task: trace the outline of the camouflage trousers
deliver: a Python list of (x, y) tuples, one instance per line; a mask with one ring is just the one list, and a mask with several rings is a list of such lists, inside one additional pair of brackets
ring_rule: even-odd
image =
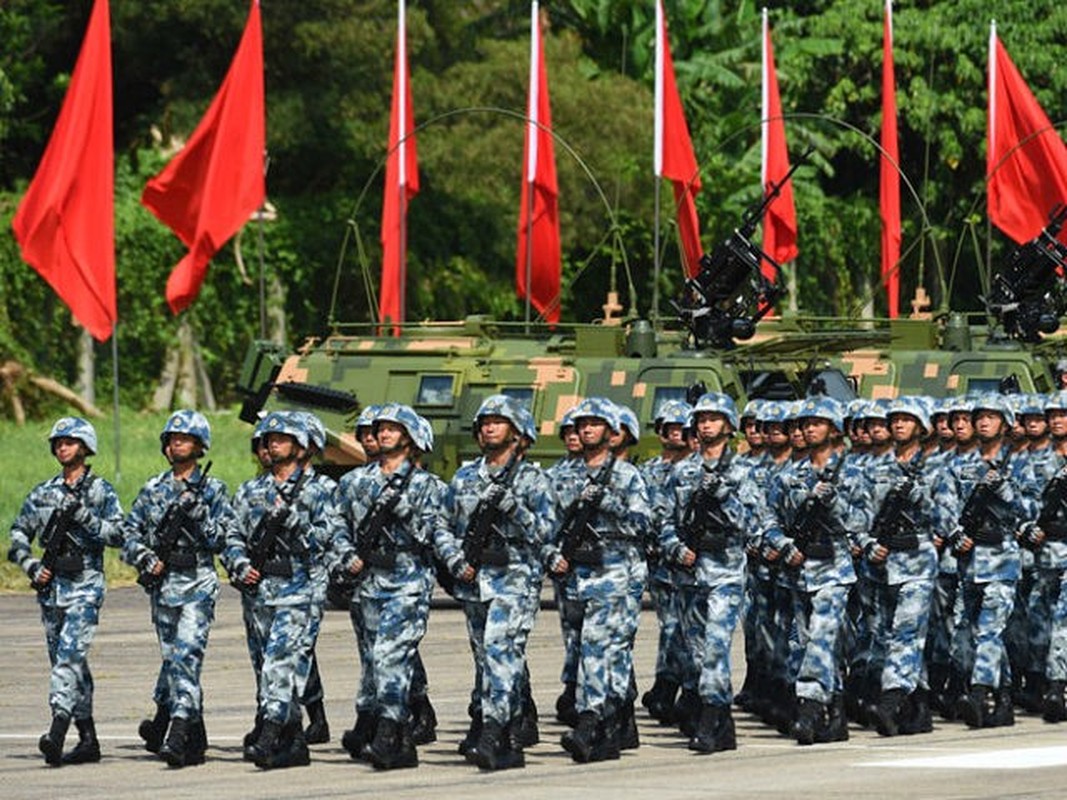
[(153, 601), (152, 616), (160, 648), (162, 662), (154, 693), (155, 703), (168, 707), (171, 718), (198, 719), (202, 716), (203, 698), (201, 683), (202, 667), (210, 630), (215, 616), (215, 596), (176, 606), (165, 606)]
[[(1037, 568), (1031, 565), (1022, 569), (1021, 575), (1015, 586), (1013, 609), (1008, 619), (1004, 634), (1005, 644), (1013, 675), (1021, 676), (1031, 670), (1031, 664), (1044, 664), (1043, 659), (1039, 662), (1035, 660), (1035, 654), (1031, 652), (1029, 616), (1029, 598), (1038, 579)], [(1022, 551), (1028, 556), (1033, 555), (1026, 551)]]
[(656, 677), (669, 680), (681, 685), (683, 678), (685, 656), (684, 645), (681, 635), (676, 600), (676, 590), (671, 584), (654, 580), (649, 583), (649, 593), (657, 618), (659, 633), (655, 673)]
[(684, 689), (698, 692), (702, 701), (719, 706), (731, 704), (733, 699), (730, 675), (730, 647), (741, 609), (743, 586), (740, 582), (713, 586), (685, 586), (678, 589), (681, 632), (685, 643), (688, 666), (685, 672)]
[(1060, 574), (1060, 584), (1055, 603), (1052, 609), (1048, 653), (1046, 664), (1046, 677), (1051, 681), (1067, 681), (1067, 570), (1062, 570)]
[(363, 640), (359, 647), (363, 661), (359, 695), (356, 702), (357, 709), (365, 709), (382, 717), (403, 723), (409, 718), (412, 683), (419, 658), (417, 648), (427, 629), (430, 600), (429, 592), (390, 595), (382, 597), (366, 596), (360, 598)]
[(326, 597), (324, 593), (314, 595), (310, 608), (310, 616), (309, 623), (306, 629), (306, 638), (302, 645), (307, 652), (307, 658), (301, 662), (301, 672), (297, 675), (298, 689), (301, 704), (306, 705), (324, 700), (324, 692), (315, 651), (315, 647), (322, 624), (325, 608)]
[(305, 646), (308, 636), (308, 628), (312, 623), (312, 611), (309, 603), (276, 606), (254, 603), (251, 607), (255, 638), (262, 643), (260, 661), (258, 699), (259, 714), (265, 719), (283, 724), (300, 720), (299, 677), (309, 669), (304, 663), (310, 655)]
[(96, 602), (86, 602), (63, 607), (41, 603), (41, 617), (45, 632), (50, 666), (49, 705), (53, 713), (62, 713), (74, 719), (87, 719), (93, 716), (93, 695), (94, 683), (87, 659), (89, 650), (99, 622), (99, 613), (103, 598), (102, 593)]
[(851, 672), (870, 671), (870, 674), (878, 674), (884, 662), (884, 653), (879, 653), (876, 632), (880, 624), (879, 618), (882, 613), (882, 599), (879, 594), (880, 585), (869, 578), (864, 565), (857, 569), (858, 577), (857, 582), (850, 587), (846, 609), (846, 623), (842, 645), (842, 652)]
[(746, 668), (764, 675), (770, 674), (769, 668), (772, 662), (776, 634), (775, 619), (775, 583), (772, 576), (754, 569), (747, 572), (742, 615), (742, 628), (744, 641)]
[(795, 680), (797, 698), (805, 698), (827, 705), (833, 695), (841, 692), (842, 688), (839, 647), (849, 589), (848, 585), (830, 585), (814, 591), (798, 590), (794, 592), (794, 611), (797, 632), (799, 657)]
[(1065, 569), (1040, 568), (1037, 573), (1027, 599), (1026, 617), (1028, 646), (1030, 654), (1029, 670), (1042, 673), (1046, 671), (1049, 658), (1054, 611), (1058, 603)]
[(962, 580), (957, 598), (958, 622), (952, 646), (953, 667), (962, 675), (970, 677), (971, 684), (996, 688), (1011, 684), (1011, 668), (1004, 641), (1004, 632), (1014, 604), (1015, 581), (993, 581), (981, 584)]
[(525, 679), (525, 636), (523, 632), (528, 620), (529, 595), (501, 593), (488, 601), (469, 601), (463, 603), (470, 645), (475, 663), (475, 687), (472, 697), (486, 719), (497, 721), (503, 726), (518, 716)]
[(952, 664), (951, 653), (952, 642), (957, 623), (955, 616), (959, 581), (957, 573), (941, 573), (935, 579), (931, 603), (931, 611), (925, 647), (925, 661), (927, 665), (947, 668)]
[(882, 690), (902, 689), (909, 694), (918, 687), (923, 679), (923, 652), (926, 639), (934, 581), (923, 579), (892, 585), (877, 584), (876, 593), (878, 610), (877, 625), (873, 631), (873, 663), (880, 667)]
[[(357, 646), (357, 652), (361, 665), (369, 663), (371, 656), (365, 646), (367, 640), (364, 631), (362, 604), (357, 590), (352, 597), (349, 607), (349, 615)], [(362, 669), (354, 703), (356, 713), (373, 711), (376, 705), (376, 695), (373, 683), (373, 670)], [(416, 650), (414, 666), (409, 693), (410, 699), (426, 697), (428, 689), (428, 680), (426, 671), (420, 654)], [(311, 702), (305, 698), (304, 703)]]
[(768, 663), (768, 672), (771, 677), (788, 684), (794, 683), (802, 652), (800, 648), (794, 609), (793, 591), (772, 579), (770, 593), (770, 611), (771, 627), (766, 633), (770, 655)]
[(565, 684), (577, 683), (580, 659), (580, 642), (582, 618), (582, 609), (573, 607), (578, 603), (563, 581), (553, 579), (553, 590), (555, 595), (560, 624), (563, 647), (563, 662), (561, 672), (561, 682)]

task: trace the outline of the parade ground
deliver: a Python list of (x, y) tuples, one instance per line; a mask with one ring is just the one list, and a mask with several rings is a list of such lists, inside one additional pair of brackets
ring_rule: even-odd
[[(420, 748), (420, 767), (384, 773), (350, 759), (340, 745), (340, 735), (354, 721), (352, 704), (359, 668), (347, 612), (328, 611), (318, 648), (332, 735), (330, 744), (312, 746), (312, 766), (263, 772), (241, 759), (241, 738), (254, 719), (254, 691), (236, 591), (224, 587), (204, 669), (206, 722), (210, 744), (206, 764), (174, 771), (142, 749), (136, 725), (152, 708), (150, 697), (160, 660), (145, 595), (136, 587), (109, 591), (90, 658), (95, 680), (95, 717), (104, 755), (100, 764), (49, 768), (37, 750), (37, 738), (47, 729), (47, 657), (35, 599), (29, 594), (0, 596), (0, 615), (4, 621), (0, 650), (0, 787), (4, 798), (253, 798), (320, 797), (459, 798), (656, 798), (781, 797), (1042, 798), (1067, 796), (1067, 725), (1047, 725), (1039, 717), (1021, 715), (1014, 727), (972, 732), (960, 723), (936, 722), (933, 734), (886, 739), (853, 726), (850, 742), (802, 748), (741, 712), (737, 714), (738, 751), (701, 757), (687, 750), (681, 737), (638, 711), (642, 748), (624, 753), (620, 761), (575, 765), (558, 744), (563, 727), (553, 720), (562, 652), (555, 610), (542, 610), (528, 649), (535, 696), (542, 714), (541, 744), (528, 749), (526, 769), (484, 774), (464, 762), (455, 750), (467, 727), (466, 708), (472, 673), (463, 614), (446, 603), (434, 608), (422, 650), (439, 721), (438, 742)], [(655, 614), (645, 610), (635, 655), (642, 691), (651, 684), (656, 634)], [(744, 673), (739, 641), (735, 646), (735, 687)], [(68, 746), (77, 738), (72, 726)]]

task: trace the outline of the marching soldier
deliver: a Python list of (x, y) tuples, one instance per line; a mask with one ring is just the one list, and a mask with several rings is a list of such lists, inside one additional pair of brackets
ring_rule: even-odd
[[(95, 762), (101, 758), (93, 717), (93, 680), (86, 656), (95, 633), (105, 593), (103, 566), (103, 547), (120, 545), (122, 513), (116, 493), (107, 481), (93, 474), (85, 459), (97, 452), (97, 438), (93, 426), (82, 418), (66, 417), (54, 423), (47, 440), (62, 473), (36, 486), (27, 497), (13, 523), (8, 559), (27, 574), (37, 593), (51, 666), (49, 701), (52, 717), (50, 730), (39, 739), (38, 748), (50, 766)], [(72, 718), (79, 733), (79, 742), (68, 754), (62, 753), (65, 739)], [(35, 538), (44, 550), (42, 558), (34, 557), (31, 546)]]
[(199, 462), (211, 445), (210, 425), (203, 415), (190, 409), (172, 413), (160, 434), (161, 450), (171, 468), (149, 480), (141, 489), (124, 524), (123, 560), (137, 568), (140, 582), (150, 596), (152, 618), (160, 645), (162, 663), (153, 696), (156, 706), (155, 718), (143, 721), (138, 729), (148, 751), (156, 753), (173, 768), (203, 763), (207, 742), (203, 718), (203, 693), (199, 680), (220, 586), (213, 557), (223, 549), (227, 535), (234, 522), (225, 484), (199, 467)]

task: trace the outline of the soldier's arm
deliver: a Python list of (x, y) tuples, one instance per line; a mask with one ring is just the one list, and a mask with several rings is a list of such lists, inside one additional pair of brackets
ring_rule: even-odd
[(38, 486), (27, 497), (13, 523), (10, 533), (10, 544), (7, 556), (8, 560), (18, 566), (29, 578), (33, 579), (40, 566), (39, 560), (34, 557), (32, 551), (32, 542), (43, 528), (52, 509), (41, 504), (43, 493)]

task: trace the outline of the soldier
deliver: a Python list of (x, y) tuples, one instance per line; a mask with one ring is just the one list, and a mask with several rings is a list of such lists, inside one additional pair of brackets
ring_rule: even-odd
[(541, 573), (539, 562), (541, 548), (554, 534), (556, 522), (555, 499), (548, 480), (541, 470), (524, 460), (524, 420), (520, 408), (505, 395), (492, 395), (483, 401), (473, 419), (473, 430), (483, 457), (459, 467), (449, 486), (444, 505), (448, 525), (462, 543), (466, 562), (473, 568), (470, 582), (459, 582), (455, 588), (456, 597), (463, 605), (475, 667), (475, 685), (472, 693), (473, 719), (464, 754), (468, 761), (487, 771), (525, 766), (521, 731), (524, 689), (527, 685), (525, 643), (537, 609), (532, 606), (539, 601)]
[(744, 595), (746, 550), (758, 544), (759, 501), (756, 484), (747, 480), (748, 471), (728, 446), (739, 423), (733, 401), (725, 395), (707, 392), (694, 405), (690, 414), (690, 424), (701, 444), (700, 451), (676, 466), (659, 537), (662, 552), (676, 566), (672, 578), (677, 592), (681, 631), (687, 657), (683, 677), (683, 697), (695, 698), (694, 707), (684, 708), (683, 731), (689, 730), (689, 749), (703, 754), (736, 749), (736, 736), (731, 712), (730, 647)]
[[(8, 558), (28, 576), (37, 593), (51, 667), (49, 702), (52, 715), (50, 730), (39, 739), (38, 748), (50, 766), (96, 762), (101, 758), (93, 717), (93, 678), (86, 658), (98, 623), (105, 592), (103, 565), (104, 546), (119, 546), (122, 511), (115, 491), (107, 481), (93, 474), (85, 459), (97, 452), (97, 438), (93, 426), (84, 419), (69, 417), (58, 419), (47, 436), (51, 450), (62, 472), (31, 490), (12, 525)], [(75, 722), (80, 742), (64, 756), (63, 743), (72, 718)], [(44, 550), (43, 558), (35, 558), (30, 547), (36, 538)]]
[(228, 540), (223, 560), (233, 580), (255, 598), (245, 606), (253, 632), (249, 649), (259, 648), (252, 661), (259, 664), (258, 703), (259, 735), (248, 748), (245, 756), (262, 769), (309, 765), (310, 758), (302, 725), (299, 699), (311, 656), (309, 628), (315, 625), (314, 604), (322, 589), (318, 576), (325, 554), (337, 530), (338, 522), (332, 499), (325, 485), (300, 466), (309, 444), (308, 431), (290, 413), (272, 412), (260, 423), (272, 460), (271, 471), (243, 483), (232, 503), (239, 522)]
[[(664, 560), (657, 542), (648, 559), (648, 588), (659, 626), (659, 634), (654, 684), (643, 696), (642, 702), (653, 719), (669, 724), (674, 722), (673, 711), (676, 697), (682, 681), (683, 642), (681, 638), (670, 565)], [(670, 400), (661, 405), (652, 424), (661, 444), (661, 454), (641, 465), (642, 476), (648, 488), (654, 515), (653, 530), (661, 530), (666, 509), (666, 498), (673, 470), (678, 463), (691, 455), (688, 439), (690, 405), (682, 401)]]
[(778, 475), (769, 492), (769, 511), (761, 528), (772, 558), (778, 558), (791, 569), (798, 646), (791, 657), (797, 703), (793, 734), (799, 744), (848, 740), (837, 651), (849, 588), (855, 581), (849, 534), (857, 527), (847, 489), (859, 477), (854, 466), (846, 465), (840, 448), (843, 425), (843, 407), (831, 398), (822, 397), (805, 400), (798, 411), (808, 451), (806, 457)]
[(456, 578), (469, 580), (474, 577), (454, 540), (438, 522), (445, 486), (437, 477), (417, 467), (416, 457), (432, 447), (417, 414), (407, 406), (390, 403), (381, 408), (372, 424), (379, 449), (378, 462), (345, 474), (339, 483), (336, 496), (343, 524), (334, 544), (333, 567), (358, 580), (352, 600), (360, 604), (359, 649), (363, 661), (360, 688), (356, 701), (357, 720), (351, 740), (361, 740), (374, 731), (365, 753), (375, 768), (381, 770), (418, 766), (418, 756), (411, 734), (410, 691), (417, 647), (425, 633), (434, 578), (429, 552), (432, 548)]
[(221, 552), (234, 520), (225, 484), (198, 465), (212, 444), (209, 421), (197, 411), (179, 410), (169, 417), (160, 435), (161, 452), (171, 467), (148, 481), (140, 490), (124, 523), (123, 560), (139, 570), (138, 580), (149, 594), (152, 617), (160, 647), (162, 661), (153, 696), (156, 707), (154, 719), (143, 721), (138, 729), (148, 751), (157, 754), (173, 768), (203, 763), (207, 744), (203, 715), (203, 694), (200, 681), (209, 632), (214, 619), (219, 586), (214, 557)]
[[(942, 528), (958, 559), (960, 585), (957, 600), (957, 625), (952, 646), (954, 667), (969, 680), (969, 691), (957, 702), (957, 712), (970, 727), (991, 727), (1014, 724), (1011, 691), (1011, 672), (1004, 641), (1004, 631), (1014, 603), (1015, 585), (1020, 575), (1019, 548), (1014, 534), (1026, 513), (1023, 496), (1010, 464), (1010, 447), (1005, 440), (1015, 419), (1012, 410), (1000, 395), (987, 395), (974, 401), (973, 426), (978, 445), (969, 456), (962, 456), (944, 473), (936, 496), (943, 514)], [(958, 444), (962, 444), (959, 434), (961, 426), (956, 426)]]
[(583, 446), (582, 479), (562, 487), (561, 507), (567, 509), (562, 521), (558, 541), (545, 549), (544, 560), (550, 572), (565, 583), (562, 592), (565, 611), (578, 635), (579, 659), (577, 699), (578, 720), (575, 730), (564, 734), (561, 743), (575, 761), (584, 762), (619, 758), (619, 713), (629, 694), (633, 668), (630, 644), (638, 619), (632, 612), (631, 582), (644, 561), (643, 545), (651, 518), (647, 489), (635, 466), (616, 460), (610, 450), (610, 436), (622, 428), (612, 404), (599, 398), (587, 398), (575, 409), (574, 417)]
[(756, 459), (763, 455), (765, 445), (761, 428), (758, 422), (758, 416), (760, 408), (764, 401), (758, 400), (751, 400), (745, 406), (740, 416), (740, 428), (745, 440), (746, 449), (744, 455), (749, 458)]
[(955, 450), (955, 433), (951, 424), (948, 408), (949, 401), (932, 399), (931, 423), (934, 429), (938, 453), (945, 454)]
[(890, 402), (886, 410), (894, 446), (893, 458), (869, 466), (866, 488), (873, 518), (871, 526), (857, 533), (857, 543), (867, 562), (874, 595), (874, 615), (870, 620), (873, 650), (867, 666), (881, 691), (873, 716), (878, 732), (884, 736), (932, 731), (927, 689), (922, 683), (923, 662), (922, 653), (926, 638), (932, 592), (937, 570), (937, 552), (933, 542), (933, 475), (926, 469), (920, 443), (923, 432), (931, 426), (920, 399), (903, 397)]

